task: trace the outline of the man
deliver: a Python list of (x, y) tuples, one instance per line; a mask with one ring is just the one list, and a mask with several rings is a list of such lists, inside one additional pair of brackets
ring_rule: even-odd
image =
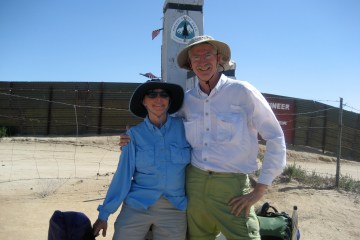
[[(189, 240), (215, 239), (220, 231), (228, 239), (260, 239), (258, 222), (253, 205), (263, 197), (267, 188), (282, 171), (286, 164), (286, 146), (283, 132), (275, 116), (266, 100), (258, 90), (249, 83), (228, 78), (220, 72), (230, 69), (231, 63), (231, 52), (228, 44), (215, 40), (209, 36), (196, 36), (178, 54), (177, 61), (180, 68), (191, 70), (195, 73), (198, 79), (198, 84), (191, 90), (186, 92), (183, 106), (177, 114), (183, 118), (184, 122), (186, 137), (192, 148), (191, 163), (187, 171), (186, 188), (188, 199), (187, 219), (188, 223), (188, 236)], [(257, 170), (258, 141), (258, 133), (266, 142), (266, 149), (259, 178), (254, 190), (250, 188), (248, 174)], [(126, 138), (122, 137), (119, 145), (124, 145)]]

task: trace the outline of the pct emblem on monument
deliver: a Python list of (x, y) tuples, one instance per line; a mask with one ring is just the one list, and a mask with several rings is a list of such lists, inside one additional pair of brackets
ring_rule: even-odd
[(175, 20), (175, 21), (171, 29), (171, 39), (179, 43), (186, 44), (194, 37), (199, 35), (199, 30), (196, 24), (189, 16), (185, 15), (184, 15)]

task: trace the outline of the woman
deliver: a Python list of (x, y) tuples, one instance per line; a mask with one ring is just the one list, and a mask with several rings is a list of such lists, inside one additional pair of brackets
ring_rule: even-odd
[(127, 133), (132, 140), (127, 146), (123, 147), (118, 168), (113, 178), (103, 204), (98, 207), (99, 215), (93, 227), (94, 235), (97, 236), (102, 229), (102, 236), (106, 236), (108, 216), (117, 210), (121, 203), (123, 203), (121, 211), (114, 224), (115, 230), (113, 239), (143, 240), (151, 225), (154, 240), (172, 239), (179, 240), (184, 240), (186, 235), (186, 215), (187, 199), (185, 195), (185, 169), (190, 160), (190, 147), (185, 138), (182, 120), (168, 115), (178, 111), (182, 105), (184, 94), (183, 89), (179, 85), (167, 83), (157, 80), (150, 80), (138, 87), (134, 92), (130, 101), (130, 112), (139, 117), (144, 118), (143, 122), (130, 129)]

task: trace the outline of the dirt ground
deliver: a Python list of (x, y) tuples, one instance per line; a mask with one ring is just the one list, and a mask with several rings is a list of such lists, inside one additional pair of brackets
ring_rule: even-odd
[[(94, 223), (97, 217), (96, 207), (101, 204), (116, 167), (120, 152), (117, 145), (118, 137), (89, 137), (85, 138), (43, 138), (39, 139), (29, 138), (6, 138), (0, 139), (0, 231), (2, 240), (24, 239), (31, 240), (47, 239), (50, 218), (55, 210), (84, 212)], [(301, 185), (295, 182), (287, 184), (275, 184), (271, 187), (261, 203), (268, 201), (280, 210), (291, 214), (293, 205), (298, 205), (299, 219), (299, 226), (301, 233), (301, 239), (310, 240), (325, 239), (323, 240), (359, 239), (360, 233), (360, 196), (337, 190), (320, 190)], [(310, 152), (305, 149), (297, 150), (288, 149), (288, 164), (296, 163), (311, 171), (327, 174), (334, 174), (336, 165), (334, 158), (314, 152)], [(342, 174), (346, 174), (358, 179), (360, 175), (360, 162), (341, 161)], [(97, 239), (111, 239), (113, 231), (113, 223), (119, 211), (109, 218), (109, 227), (107, 237), (98, 237)]]

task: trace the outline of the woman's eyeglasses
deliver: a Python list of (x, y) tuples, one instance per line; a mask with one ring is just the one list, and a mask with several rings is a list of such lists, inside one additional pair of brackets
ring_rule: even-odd
[(158, 97), (159, 96), (161, 98), (168, 98), (169, 96), (169, 94), (167, 92), (163, 91), (158, 91), (160, 92), (154, 91), (148, 91), (145, 95), (148, 97), (153, 99)]

